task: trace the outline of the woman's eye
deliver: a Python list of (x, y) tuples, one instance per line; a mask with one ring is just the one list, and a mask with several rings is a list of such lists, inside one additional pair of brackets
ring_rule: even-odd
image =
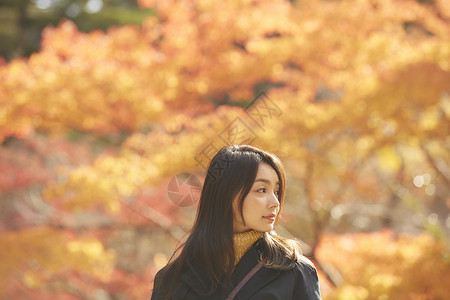
[(257, 192), (265, 193), (266, 192), (266, 188), (261, 188), (257, 190), (259, 191)]

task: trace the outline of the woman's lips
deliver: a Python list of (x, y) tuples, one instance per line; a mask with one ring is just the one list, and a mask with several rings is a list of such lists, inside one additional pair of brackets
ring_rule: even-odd
[(275, 214), (272, 214), (262, 217), (273, 222), (274, 221), (275, 221), (276, 216)]

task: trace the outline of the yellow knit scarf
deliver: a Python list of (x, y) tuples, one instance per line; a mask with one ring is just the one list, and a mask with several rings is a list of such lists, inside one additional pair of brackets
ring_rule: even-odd
[(253, 230), (251, 230), (246, 232), (234, 234), (234, 243), (235, 257), (234, 266), (236, 266), (242, 257), (250, 248), (263, 234), (262, 232)]

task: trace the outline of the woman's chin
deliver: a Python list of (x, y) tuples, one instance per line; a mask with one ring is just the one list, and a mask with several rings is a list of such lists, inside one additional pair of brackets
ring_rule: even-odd
[(255, 228), (255, 230), (263, 232), (269, 232), (273, 230), (273, 223), (272, 225), (268, 225), (260, 226), (259, 228)]

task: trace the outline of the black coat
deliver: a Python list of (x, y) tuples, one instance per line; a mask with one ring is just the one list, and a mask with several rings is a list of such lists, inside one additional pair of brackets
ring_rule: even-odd
[[(236, 300), (274, 300), (278, 299), (283, 300), (295, 299), (302, 300), (321, 300), (317, 273), (314, 267), (310, 267), (306, 263), (298, 262), (294, 268), (289, 270), (280, 270), (263, 267), (246, 283), (235, 297)], [(193, 266), (189, 266), (186, 271), (182, 274), (181, 279), (174, 292), (173, 297), (176, 300), (180, 299), (193, 300), (219, 300), (226, 299), (228, 295), (231, 291), (252, 268), (258, 263), (259, 251), (258, 242), (264, 242), (261, 238), (242, 258), (237, 265), (231, 277), (231, 284), (230, 288), (217, 290), (213, 295), (203, 296), (206, 291), (205, 277)], [(157, 288), (160, 270), (155, 277), (155, 288), (152, 295), (151, 300), (158, 300), (162, 299)]]

